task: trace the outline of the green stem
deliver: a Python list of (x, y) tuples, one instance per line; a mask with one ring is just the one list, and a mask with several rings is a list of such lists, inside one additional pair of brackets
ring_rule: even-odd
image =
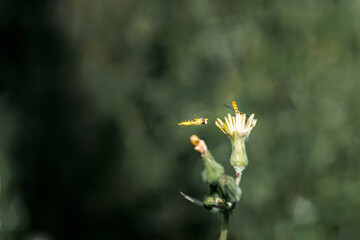
[(227, 238), (228, 228), (229, 218), (229, 214), (225, 212), (223, 214), (223, 219), (221, 227), (221, 231), (219, 240), (226, 240)]

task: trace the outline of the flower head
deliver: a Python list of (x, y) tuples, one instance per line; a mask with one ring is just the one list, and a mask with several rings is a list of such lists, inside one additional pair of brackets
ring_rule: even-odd
[(218, 118), (215, 122), (216, 126), (224, 133), (233, 141), (235, 138), (239, 138), (245, 140), (246, 140), (250, 133), (253, 128), (256, 124), (257, 120), (255, 119), (254, 118), (254, 114), (251, 114), (246, 121), (246, 114), (240, 112), (238, 109), (235, 101), (232, 102), (232, 103), (235, 113), (235, 117), (231, 116), (230, 112), (227, 117), (223, 118), (225, 119), (225, 123), (223, 122)]
[(240, 112), (238, 109), (235, 100), (232, 103), (235, 113), (235, 118), (229, 114), (225, 119), (225, 123), (223, 123), (218, 117), (215, 123), (217, 127), (219, 127), (222, 132), (226, 134), (229, 138), (232, 144), (232, 152), (230, 162), (236, 172), (237, 176), (236, 182), (239, 186), (242, 171), (244, 170), (248, 163), (248, 160), (245, 147), (245, 141), (248, 137), (251, 131), (255, 126), (257, 121), (254, 117), (254, 114), (251, 114), (246, 121), (246, 114)]

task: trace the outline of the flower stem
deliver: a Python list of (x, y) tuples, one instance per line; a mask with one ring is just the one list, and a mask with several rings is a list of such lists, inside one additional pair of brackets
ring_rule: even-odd
[(241, 175), (242, 173), (241, 172), (237, 172), (236, 177), (236, 185), (239, 186), (241, 179)]
[(224, 212), (223, 215), (223, 219), (221, 227), (221, 231), (219, 240), (226, 240), (227, 238), (228, 228), (229, 218), (229, 214), (226, 212)]

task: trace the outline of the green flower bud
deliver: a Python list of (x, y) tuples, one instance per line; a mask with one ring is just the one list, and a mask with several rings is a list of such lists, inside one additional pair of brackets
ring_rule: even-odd
[(225, 200), (218, 195), (218, 193), (215, 193), (215, 194), (208, 196), (210, 195), (205, 195), (203, 200), (204, 206), (205, 208), (213, 213), (217, 213), (222, 210), (227, 208), (230, 209), (231, 205), (232, 207), (231, 203), (226, 202)]
[(206, 195), (204, 198), (203, 202), (205, 207), (207, 207), (211, 208), (215, 206), (216, 204), (215, 198), (214, 196), (210, 196)]
[(204, 140), (201, 140), (198, 136), (194, 135), (193, 134), (190, 138), (191, 143), (194, 145), (194, 149), (200, 153), (203, 165), (203, 169), (201, 173), (203, 181), (210, 184), (216, 184), (218, 178), (224, 174), (224, 170), (223, 166), (216, 162), (214, 158), (212, 156), (206, 145)]
[(200, 155), (201, 156), (203, 165), (203, 169), (201, 173), (203, 181), (210, 184), (216, 184), (217, 180), (224, 174), (224, 170), (223, 166), (216, 162), (214, 158), (212, 156), (209, 151), (208, 151)]
[(238, 187), (233, 177), (226, 175), (224, 175), (220, 177), (218, 181), (218, 188), (224, 199), (228, 201), (234, 203), (239, 201), (241, 197), (241, 192), (242, 194), (240, 187)]

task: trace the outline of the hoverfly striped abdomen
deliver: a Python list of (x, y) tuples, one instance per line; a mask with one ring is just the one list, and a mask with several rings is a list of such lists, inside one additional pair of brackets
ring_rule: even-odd
[(208, 120), (207, 118), (196, 118), (192, 120), (183, 121), (177, 124), (180, 126), (188, 126), (192, 125), (201, 126), (207, 124)]

